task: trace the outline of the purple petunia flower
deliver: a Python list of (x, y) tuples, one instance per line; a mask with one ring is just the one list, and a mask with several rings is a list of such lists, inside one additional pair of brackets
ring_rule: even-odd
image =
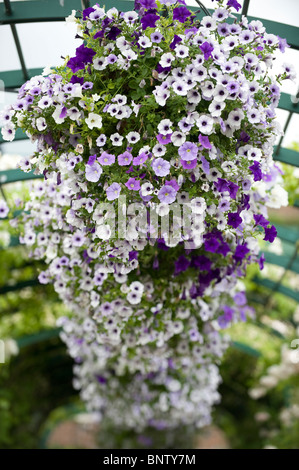
[(103, 165), (109, 166), (110, 165), (115, 163), (115, 156), (104, 151), (98, 159), (99, 162)]
[(206, 149), (212, 149), (211, 143), (210, 142), (208, 136), (206, 136), (199, 134), (198, 139), (199, 143)]
[(237, 0), (228, 0), (227, 5), (227, 7), (232, 7), (236, 9), (238, 12), (241, 7), (241, 3), (240, 5)]
[(235, 252), (233, 256), (233, 257), (237, 262), (242, 261), (245, 257), (250, 251), (247, 247), (246, 243), (245, 245), (237, 245)]
[(158, 194), (158, 200), (159, 198), (160, 202), (170, 204), (175, 201), (176, 197), (176, 191), (173, 187), (169, 185), (164, 185), (160, 190)]
[(121, 33), (121, 29), (117, 28), (116, 26), (112, 26), (110, 30), (107, 34), (107, 37), (108, 39), (113, 41), (116, 40), (117, 36)]
[(72, 58), (68, 61), (67, 65), (73, 72), (74, 73), (79, 70), (84, 68), (87, 63), (91, 63), (96, 52), (92, 49), (88, 47), (85, 47), (83, 44), (77, 48), (76, 51), (76, 56)]
[(206, 41), (204, 43), (200, 45), (200, 50), (202, 51), (204, 55), (204, 59), (207, 60), (212, 56), (212, 52), (214, 49), (214, 48), (211, 44)]
[(186, 271), (189, 267), (191, 263), (184, 255), (181, 255), (175, 263), (175, 270), (174, 274), (177, 275), (181, 272), (182, 272)]
[(152, 167), (156, 175), (161, 177), (165, 176), (169, 174), (170, 167), (170, 163), (167, 161), (161, 158), (158, 158), (154, 160), (152, 164)]
[(254, 164), (249, 167), (254, 176), (254, 181), (258, 181), (262, 180), (262, 172), (260, 167), (260, 163), (256, 161), (254, 161)]
[(165, 145), (171, 142), (171, 137), (172, 133), (164, 135), (162, 134), (158, 134), (156, 137), (159, 143)]
[(256, 225), (260, 225), (260, 226), (265, 228), (269, 225), (269, 221), (261, 214), (255, 214), (253, 215)]
[(197, 158), (198, 148), (194, 143), (188, 141), (179, 147), (178, 152), (182, 160), (189, 161), (193, 160)]
[(142, 29), (145, 30), (149, 27), (155, 27), (156, 23), (160, 18), (160, 16), (154, 13), (146, 13), (141, 19)]
[(93, 165), (95, 162), (97, 157), (96, 154), (94, 155), (89, 156), (89, 158), (87, 164), (89, 165)]
[(148, 159), (148, 155), (144, 152), (140, 154), (136, 157), (134, 157), (133, 162), (133, 164), (134, 166), (143, 165), (144, 162)]
[(173, 40), (170, 44), (169, 47), (174, 50), (177, 44), (178, 44), (182, 41), (182, 37), (181, 39), (178, 35), (175, 34)]
[(191, 12), (184, 6), (180, 7), (178, 7), (174, 8), (173, 13), (173, 18), (174, 20), (178, 20), (179, 22), (184, 23), (189, 16), (191, 16)]
[(113, 183), (106, 189), (107, 199), (110, 201), (118, 198), (121, 191), (121, 187), (120, 184), (117, 183)]
[(264, 228), (265, 232), (265, 236), (264, 239), (265, 241), (269, 241), (271, 244), (274, 241), (277, 235), (277, 231), (274, 225), (270, 226), (272, 227), (266, 228), (266, 227)]
[(242, 218), (240, 216), (237, 212), (233, 213), (229, 213), (228, 216), (228, 225), (229, 225), (236, 229), (242, 222)]
[(127, 151), (125, 151), (125, 152), (119, 155), (118, 158), (118, 164), (121, 166), (126, 166), (131, 164), (133, 157), (131, 153)]
[(87, 164), (86, 166), (85, 171), (86, 180), (92, 182), (98, 182), (102, 173), (102, 169), (100, 165), (96, 162), (92, 165)]
[(220, 245), (220, 244), (216, 237), (210, 237), (210, 238), (206, 240), (204, 244), (205, 250), (210, 252), (215, 253), (218, 249)]
[(157, 4), (156, 4), (155, 0), (139, 0), (139, 3), (143, 8), (148, 9), (155, 9), (157, 8)]
[(196, 159), (187, 161), (181, 159), (180, 162), (183, 168), (186, 169), (194, 169), (197, 165), (197, 161)]
[(129, 190), (138, 191), (140, 188), (140, 180), (136, 180), (135, 178), (129, 178), (129, 179), (125, 184), (125, 185)]

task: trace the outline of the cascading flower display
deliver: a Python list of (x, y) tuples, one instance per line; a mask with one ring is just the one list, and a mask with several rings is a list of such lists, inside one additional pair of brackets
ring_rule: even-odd
[(84, 41), (76, 50), (76, 55), (47, 75), (32, 78), (21, 87), (17, 102), (3, 113), (3, 137), (12, 141), (17, 126), (23, 128), (38, 147), (32, 159), (20, 162), (22, 170), (43, 172), (45, 181), (37, 185), (22, 217), (24, 230), (20, 241), (32, 247), (32, 256), (45, 260), (49, 267), (38, 276), (41, 283), (51, 283), (73, 313), (72, 318), (62, 318), (63, 338), (76, 361), (74, 381), (89, 409), (103, 412), (116, 424), (141, 430), (146, 427), (173, 428), (183, 424), (201, 427), (209, 423), (212, 405), (220, 399), (217, 390), (220, 379), (217, 365), (228, 342), (221, 329), (252, 314), (240, 281), (249, 263), (259, 261), (258, 236), (263, 232), (264, 239), (272, 243), (277, 232), (267, 219), (267, 206), (279, 172), (272, 159), (274, 140), (281, 132), (275, 117), (281, 80), (294, 77), (293, 68), (287, 64), (278, 76), (270, 75), (273, 55), (282, 45), (282, 39), (272, 34), (268, 34), (260, 21), (237, 20), (232, 11), (239, 8), (238, 2), (220, 0), (213, 14), (200, 19), (182, 3), (141, 0), (135, 3), (135, 11), (120, 12), (115, 8), (106, 11), (98, 5), (85, 9), (79, 18), (71, 17), (78, 25), (78, 37)]

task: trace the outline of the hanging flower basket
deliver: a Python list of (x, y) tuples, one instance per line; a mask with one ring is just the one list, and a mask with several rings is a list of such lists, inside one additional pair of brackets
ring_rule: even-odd
[(30, 80), (21, 87), (17, 102), (4, 113), (5, 126), (2, 131), (4, 138), (12, 141), (16, 127), (22, 127), (38, 146), (31, 160), (23, 159), (20, 165), (24, 171), (44, 172), (45, 180), (36, 185), (22, 218), (23, 230), (21, 241), (31, 247), (33, 257), (45, 260), (49, 267), (38, 276), (41, 283), (51, 283), (72, 312), (69, 318), (61, 318), (62, 337), (76, 362), (74, 386), (79, 389), (88, 409), (102, 413), (114, 426), (141, 431), (146, 428), (173, 429), (183, 426), (202, 427), (211, 422), (211, 407), (221, 399), (217, 390), (220, 378), (217, 366), (228, 343), (222, 329), (253, 314), (247, 303), (242, 280), (247, 264), (264, 261), (259, 257), (258, 236), (272, 243), (277, 230), (268, 222), (266, 206), (279, 173), (272, 159), (273, 143), (280, 131), (275, 115), (281, 80), (292, 77), (292, 67), (286, 66), (277, 77), (271, 75), (272, 56), (285, 43), (274, 34), (268, 34), (260, 21), (237, 20), (233, 12), (241, 7), (236, 1), (218, 1), (214, 13), (200, 19), (182, 3), (139, 0), (132, 11), (122, 13), (113, 8), (107, 11), (97, 5), (86, 9), (77, 19), (73, 14), (68, 20), (78, 24), (78, 38), (84, 41), (64, 65)]

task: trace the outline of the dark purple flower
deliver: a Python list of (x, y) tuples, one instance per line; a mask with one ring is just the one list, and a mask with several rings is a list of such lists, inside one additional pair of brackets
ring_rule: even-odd
[(240, 212), (244, 210), (248, 210), (250, 209), (250, 205), (249, 200), (250, 200), (250, 196), (246, 194), (243, 194), (242, 197), (240, 209)]
[(167, 251), (169, 250), (169, 248), (165, 243), (164, 239), (158, 239), (157, 242), (157, 248), (158, 250)]
[(260, 167), (260, 163), (256, 161), (254, 161), (254, 164), (249, 167), (254, 176), (254, 181), (258, 181), (262, 180), (262, 172)]
[(270, 226), (272, 227), (266, 228), (266, 227), (264, 228), (265, 232), (265, 236), (264, 239), (265, 241), (269, 241), (271, 244), (274, 241), (277, 235), (277, 231), (274, 225)]
[(138, 259), (138, 251), (133, 250), (129, 252), (129, 261), (136, 260)]
[(107, 38), (113, 41), (118, 37), (121, 32), (121, 29), (117, 28), (116, 26), (112, 26), (110, 30), (107, 34)]
[(230, 181), (228, 181), (228, 189), (230, 196), (232, 199), (236, 199), (237, 192), (239, 188), (240, 187), (236, 184)]
[(253, 215), (256, 225), (259, 225), (265, 228), (269, 225), (269, 221), (261, 214), (255, 214)]
[(265, 269), (264, 268), (264, 265), (265, 257), (264, 253), (262, 253), (258, 261), (260, 269), (261, 270)]
[(100, 375), (96, 375), (96, 376), (98, 383), (102, 384), (106, 384), (107, 380), (106, 378)]
[(157, 64), (156, 71), (159, 73), (165, 72), (169, 72), (171, 69), (171, 67), (163, 67), (159, 64)]
[(250, 140), (250, 136), (244, 131), (242, 130), (240, 133), (240, 140), (245, 143), (246, 143)]
[(67, 62), (67, 66), (71, 69), (73, 73), (77, 72), (79, 70), (84, 68), (84, 64), (83, 63), (79, 58), (75, 57), (73, 57)]
[(182, 272), (186, 271), (189, 267), (191, 263), (184, 255), (181, 255), (175, 263), (175, 270), (174, 274), (177, 275), (181, 272)]
[(169, 47), (174, 50), (177, 44), (178, 44), (182, 41), (182, 37), (181, 39), (178, 35), (174, 35), (173, 41), (170, 43)]
[(180, 7), (176, 7), (173, 11), (173, 18), (174, 20), (178, 20), (179, 22), (184, 23), (189, 16), (191, 16), (191, 12), (184, 6)]
[(94, 39), (101, 38), (103, 38), (105, 33), (105, 32), (104, 30), (100, 30), (94, 35)]
[(241, 7), (241, 4), (238, 3), (237, 0), (228, 0), (227, 5), (227, 7), (232, 7), (236, 9), (238, 12)]
[(192, 258), (192, 266), (193, 266), (200, 269), (201, 270), (205, 271), (209, 271), (211, 267), (211, 261), (207, 257), (203, 255), (199, 255)]
[(236, 262), (242, 261), (245, 257), (250, 251), (247, 247), (246, 243), (245, 245), (237, 245), (235, 252), (233, 256)]
[(218, 249), (220, 244), (216, 237), (211, 237), (205, 241), (204, 246), (206, 250), (207, 251), (215, 253)]
[(95, 11), (95, 9), (91, 7), (84, 9), (82, 13), (83, 13), (83, 20), (85, 20), (89, 17), (90, 13), (91, 13)]
[(236, 228), (242, 223), (242, 219), (237, 212), (233, 213), (229, 213), (228, 216), (228, 225), (233, 226), (231, 227)]
[(206, 41), (204, 43), (200, 45), (200, 49), (203, 53), (204, 55), (204, 59), (207, 60), (211, 57), (211, 54), (214, 49), (214, 48), (211, 44)]
[(79, 70), (84, 68), (86, 63), (91, 63), (96, 52), (92, 49), (88, 47), (85, 47), (83, 44), (77, 48), (76, 51), (76, 56), (72, 58), (68, 61), (67, 65), (73, 72), (74, 73)]
[(216, 188), (218, 192), (222, 193), (226, 191), (229, 191), (229, 187), (228, 183), (225, 179), (221, 178), (218, 178), (217, 182), (214, 183)]
[(139, 3), (143, 8), (148, 9), (153, 9), (157, 8), (157, 3), (156, 5), (155, 0), (139, 0)]
[(73, 84), (78, 83), (81, 85), (83, 85), (84, 81), (84, 78), (82, 77), (77, 77), (76, 75), (72, 75), (70, 82), (71, 83)]
[(155, 27), (157, 21), (159, 20), (160, 16), (154, 13), (147, 13), (141, 18), (141, 22), (143, 30), (145, 30), (149, 27)]
[(230, 246), (226, 242), (221, 244), (217, 251), (218, 254), (223, 254), (221, 255), (226, 256), (231, 250)]

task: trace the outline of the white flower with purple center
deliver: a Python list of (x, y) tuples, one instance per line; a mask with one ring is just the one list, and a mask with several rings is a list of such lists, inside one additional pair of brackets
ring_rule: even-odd
[(78, 109), (77, 107), (73, 107), (68, 110), (68, 115), (72, 121), (73, 119), (74, 121), (79, 119), (81, 115), (81, 113)]
[(154, 31), (156, 32), (151, 33), (151, 41), (154, 43), (160, 43), (163, 37), (161, 33), (158, 31)]
[(160, 157), (166, 154), (166, 149), (165, 145), (159, 144), (157, 144), (153, 147), (152, 152), (155, 157)]
[(200, 197), (198, 197), (193, 199), (192, 198), (190, 205), (191, 205), (192, 213), (195, 214), (203, 214), (206, 209), (207, 206), (204, 198)]
[(121, 186), (117, 183), (112, 183), (106, 190), (107, 199), (110, 201), (118, 198), (121, 191)]
[(135, 11), (124, 12), (123, 17), (124, 20), (127, 24), (131, 25), (137, 20), (139, 16), (138, 15)]
[(46, 96), (42, 97), (38, 103), (38, 106), (42, 109), (48, 108), (48, 107), (52, 105), (53, 101), (49, 96)]
[(137, 132), (131, 131), (133, 132), (129, 132), (126, 137), (129, 143), (134, 145), (136, 143), (140, 140), (140, 134)]
[(140, 46), (144, 48), (148, 48), (152, 46), (152, 42), (150, 40), (147, 36), (142, 36), (137, 40), (139, 41), (137, 41)]
[(39, 131), (43, 131), (47, 128), (47, 124), (45, 118), (43, 117), (41, 117), (36, 119), (36, 126)]
[(172, 130), (171, 127), (173, 124), (169, 119), (164, 119), (162, 120), (161, 120), (158, 126), (158, 130), (160, 134), (166, 135), (173, 131)]
[(4, 218), (8, 215), (9, 211), (9, 209), (5, 200), (0, 200), (0, 218)]
[(161, 57), (159, 63), (161, 66), (165, 68), (171, 66), (171, 64), (175, 59), (175, 57), (170, 53), (163, 53)]
[(99, 148), (100, 147), (104, 146), (107, 140), (107, 136), (106, 138), (105, 134), (101, 134), (96, 140), (96, 144)]
[(212, 133), (214, 124), (214, 122), (213, 118), (208, 115), (203, 114), (197, 119), (196, 124), (198, 128), (200, 133), (208, 135)]
[(158, 158), (154, 160), (152, 164), (152, 167), (156, 175), (159, 176), (163, 177), (169, 174), (170, 167), (170, 163), (167, 161), (161, 158)]
[(12, 141), (14, 139), (15, 135), (15, 128), (13, 124), (9, 124), (4, 127), (2, 127), (1, 132), (4, 140), (8, 141)]
[(186, 96), (188, 92), (189, 88), (185, 81), (181, 80), (176, 80), (172, 85), (173, 90), (177, 95), (182, 96)]
[(115, 134), (111, 134), (110, 139), (112, 143), (113, 146), (122, 146), (123, 139), (123, 135), (122, 137), (119, 133), (113, 133)]
[(184, 58), (188, 57), (189, 53), (189, 48), (186, 46), (180, 44), (176, 46), (174, 50), (175, 50), (175, 53), (178, 58)]
[(236, 129), (238, 129), (241, 127), (241, 123), (245, 116), (243, 111), (239, 108), (230, 112), (226, 121), (227, 124)]
[(75, 247), (81, 247), (85, 242), (85, 236), (83, 232), (78, 230), (78, 231), (75, 232), (72, 237), (72, 242)]
[(177, 131), (175, 131), (171, 136), (171, 140), (174, 146), (179, 147), (186, 141), (186, 136), (183, 132)]
[(141, 195), (145, 197), (151, 195), (153, 192), (153, 186), (150, 182), (146, 182), (141, 185), (140, 191)]

